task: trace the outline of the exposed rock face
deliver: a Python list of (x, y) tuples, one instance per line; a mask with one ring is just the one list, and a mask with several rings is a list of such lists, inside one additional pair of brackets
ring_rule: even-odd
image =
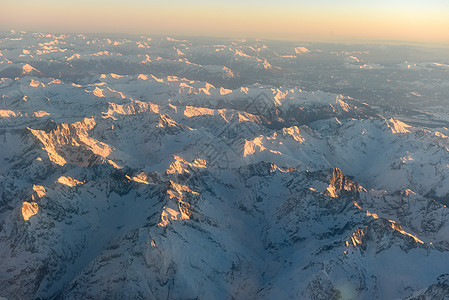
[(27, 221), (31, 218), (30, 217), (34, 215), (38, 212), (39, 208), (37, 203), (35, 202), (30, 202), (32, 203), (27, 202), (23, 202), (22, 209), (23, 220)]
[(358, 184), (351, 181), (351, 180), (344, 176), (341, 170), (337, 168), (335, 168), (332, 172), (329, 185), (325, 192), (326, 195), (332, 197), (338, 197), (342, 192), (349, 191), (361, 191), (363, 188)]

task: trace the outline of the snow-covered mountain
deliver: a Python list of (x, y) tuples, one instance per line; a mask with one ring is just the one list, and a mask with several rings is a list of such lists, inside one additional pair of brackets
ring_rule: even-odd
[[(413, 123), (392, 108), (386, 115), (386, 105), (342, 94), (311, 89), (282, 79), (293, 74), (293, 64), (313, 62), (324, 52), (312, 45), (268, 46), (259, 41), (242, 41), (178, 40), (171, 38), (128, 37), (116, 38), (38, 34), (11, 32), (0, 36), (0, 61), (0, 297), (11, 299), (96, 299), (101, 298), (198, 299), (440, 299), (448, 296), (449, 214), (449, 136), (444, 117), (424, 112), (408, 117)], [(334, 52), (348, 66), (360, 62), (366, 53)], [(441, 65), (417, 64), (432, 68), (445, 68)]]

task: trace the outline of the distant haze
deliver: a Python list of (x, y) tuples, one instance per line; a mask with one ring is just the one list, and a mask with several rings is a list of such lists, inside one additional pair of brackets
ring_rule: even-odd
[(149, 34), (193, 35), (212, 36), (237, 37), (319, 41), (393, 41), (434, 43), (449, 45), (449, 1), (445, 0), (420, 1), (416, 0), (366, 0), (362, 1), (348, 0), (336, 1), (332, 0), (298, 1), (290, 0), (262, 1), (206, 1), (202, 0), (186, 1), (152, 1), (134, 0), (124, 1), (110, 0), (90, 1), (19, 0), (15, 1), (2, 1), (0, 13), (0, 30), (16, 29), (16, 30), (62, 32), (103, 32)]

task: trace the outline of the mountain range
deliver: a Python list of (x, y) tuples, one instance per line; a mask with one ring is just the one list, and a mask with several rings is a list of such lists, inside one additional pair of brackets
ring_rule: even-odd
[[(335, 51), (344, 45), (303, 45), (257, 41), (194, 39), (60, 35), (11, 31), (0, 35), (0, 266), (0, 296), (9, 299), (275, 299), (442, 299), (449, 296), (449, 271), (446, 264), (449, 252), (449, 132), (444, 107), (449, 70), (443, 59), (438, 62), (404, 62), (379, 61), (378, 53), (399, 51), (393, 46), (364, 46), (373, 49), (368, 53), (354, 49)], [(379, 91), (367, 86), (363, 95), (356, 79), (361, 73), (378, 81), (388, 69), (397, 71)], [(334, 70), (325, 63), (331, 56), (338, 71), (343, 65), (348, 77), (337, 79), (341, 83), (326, 84)], [(411, 78), (429, 72), (430, 80), (410, 91)], [(312, 85), (305, 76), (315, 63), (322, 78)], [(419, 51), (413, 48), (403, 55), (413, 58)], [(429, 98), (429, 107), (420, 102)]]

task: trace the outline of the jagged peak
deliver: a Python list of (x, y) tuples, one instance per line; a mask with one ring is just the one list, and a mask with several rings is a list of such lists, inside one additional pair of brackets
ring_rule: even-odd
[(166, 204), (163, 208), (161, 215), (161, 220), (158, 226), (162, 227), (166, 227), (169, 223), (175, 220), (183, 220), (190, 219), (192, 215), (191, 206), (188, 202), (184, 201), (185, 192), (198, 197), (199, 193), (192, 190), (187, 186), (180, 184), (170, 180), (169, 185), (167, 189), (167, 195), (170, 197)]
[(238, 120), (238, 122), (251, 122), (259, 124), (262, 124), (263, 122), (263, 121), (262, 117), (244, 111), (242, 112), (237, 112)]
[(157, 127), (162, 128), (172, 127), (176, 127), (180, 125), (167, 114), (160, 114), (160, 115)]
[(408, 236), (414, 239), (415, 242), (418, 243), (424, 244), (424, 242), (414, 235), (407, 232), (402, 229), (401, 225), (392, 220), (388, 220), (392, 229), (393, 229), (404, 235)]
[(28, 64), (24, 64), (26, 65), (23, 65), (22, 70), (22, 74), (31, 74), (29, 73), (35, 72), (40, 73), (39, 71), (32, 66)]
[(412, 126), (408, 125), (405, 123), (394, 118), (391, 118), (385, 121), (387, 125), (389, 129), (390, 128), (393, 134), (404, 133), (409, 133)]
[[(100, 98), (106, 98), (104, 97), (112, 98), (125, 99), (126, 97), (123, 93), (112, 89), (108, 87), (107, 87), (103, 89), (97, 86), (92, 90), (84, 90), (88, 93), (90, 93)], [(104, 82), (103, 84), (100, 85), (104, 85)]]
[(39, 210), (39, 207), (37, 203), (33, 201), (34, 202), (28, 202), (24, 201), (22, 205), (22, 215), (24, 220), (27, 221), (33, 216), (37, 214)]
[(149, 180), (148, 175), (144, 172), (143, 171), (134, 176), (125, 175), (126, 178), (131, 181), (148, 185), (149, 184)]
[(102, 113), (104, 118), (110, 118), (115, 119), (115, 115), (134, 115), (150, 111), (154, 113), (159, 113), (159, 106), (150, 102), (145, 102), (134, 100), (133, 102), (124, 104), (119, 104), (112, 102), (108, 102), (108, 111)]
[(20, 112), (16, 112), (11, 110), (7, 110), (1, 109), (0, 112), (0, 117), (17, 117), (22, 116), (22, 113)]
[[(107, 158), (114, 149), (108, 145), (89, 136), (89, 131), (95, 127), (96, 123), (94, 117), (86, 118), (81, 121), (73, 123), (61, 123), (49, 122), (44, 126), (45, 130), (36, 130), (29, 128), (27, 129), (44, 145), (44, 149), (48, 155), (50, 161), (63, 167), (68, 161), (77, 165), (88, 165), (108, 162), (115, 167), (119, 167), (113, 161)], [(63, 150), (64, 146), (68, 146), (80, 149), (88, 150), (87, 152), (79, 151), (69, 151)], [(77, 154), (82, 156), (76, 156)]]
[(169, 183), (169, 187), (167, 190), (167, 194), (169, 195), (170, 199), (172, 198), (183, 199), (183, 192), (185, 192), (189, 193), (193, 195), (199, 195), (199, 193), (192, 190), (187, 186), (176, 182), (172, 180), (171, 179)]
[(33, 87), (45, 87), (45, 84), (37, 80), (31, 79), (30, 82), (30, 86)]
[(208, 162), (204, 159), (200, 159), (198, 158), (194, 159), (192, 163), (191, 163), (180, 157), (175, 155), (174, 158), (175, 160), (169, 167), (166, 171), (166, 174), (177, 174), (190, 173), (193, 167), (194, 168), (206, 168)]
[(84, 182), (82, 181), (80, 181), (68, 176), (62, 176), (58, 178), (57, 182), (65, 185), (71, 187), (73, 187), (84, 184)]
[(259, 153), (265, 150), (266, 149), (263, 145), (263, 141), (264, 137), (263, 135), (256, 137), (252, 140), (247, 140), (245, 139), (244, 151), (243, 156), (246, 157), (255, 153), (257, 149)]
[(226, 89), (222, 87), (220, 89), (220, 95), (224, 95), (231, 94), (233, 91), (230, 89)]
[(290, 127), (286, 127), (282, 129), (282, 132), (284, 136), (290, 136), (296, 141), (300, 143), (304, 143), (305, 142), (305, 138), (300, 134), (300, 130), (297, 126), (294, 126)]
[(294, 50), (296, 54), (305, 54), (310, 53), (310, 50), (305, 47), (301, 46), (297, 46), (299, 47), (295, 47)]
[(228, 78), (232, 78), (236, 76), (234, 72), (230, 69), (225, 66), (222, 67), (224, 68), (222, 68), (225, 73), (225, 77)]
[(209, 115), (214, 115), (214, 110), (212, 109), (202, 107), (186, 106), (184, 110), (184, 115), (189, 118), (193, 117)]
[(333, 168), (331, 173), (329, 177), (329, 185), (325, 191), (324, 195), (334, 198), (339, 197), (343, 191), (360, 191), (364, 190), (363, 187), (349, 179), (348, 177), (344, 176), (342, 171), (338, 168)]
[(36, 200), (45, 196), (47, 192), (45, 188), (43, 186), (39, 185), (33, 185), (32, 187), (33, 193), (31, 196), (31, 200), (30, 202), (26, 201), (23, 202), (21, 211), (24, 220), (27, 221), (33, 216), (37, 214), (39, 210), (39, 206)]
[[(356, 228), (345, 242), (346, 248), (344, 252), (347, 255), (352, 254), (354, 249), (359, 248), (363, 250), (366, 250), (369, 244), (368, 242), (373, 242), (372, 246), (376, 248), (376, 252), (378, 253), (387, 249), (394, 245), (398, 246), (405, 251), (408, 251), (412, 247), (430, 247), (416, 236), (405, 231), (402, 228), (399, 224), (394, 221), (384, 218), (380, 218), (378, 219), (374, 219), (363, 228)], [(388, 239), (384, 238), (389, 235)]]
[[(33, 188), (33, 190), (37, 196), (39, 198), (40, 198), (46, 195), (46, 190), (43, 186), (39, 185), (33, 185), (32, 190)], [(33, 198), (34, 200), (34, 197)]]

